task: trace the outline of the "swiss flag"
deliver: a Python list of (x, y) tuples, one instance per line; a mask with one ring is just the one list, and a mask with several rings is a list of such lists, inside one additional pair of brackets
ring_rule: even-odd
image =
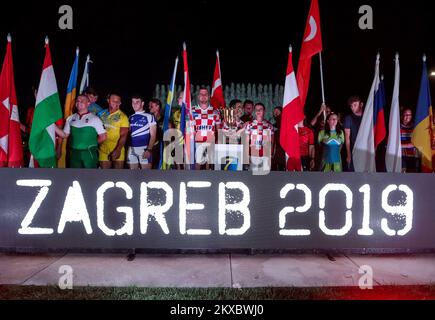
[(318, 0), (312, 0), (302, 44), (297, 73), (297, 81), (302, 107), (306, 106), (305, 105), (309, 85), (311, 66), (311, 58), (322, 51), (322, 41), (320, 25), (320, 15), (319, 11)]
[(297, 124), (304, 119), (304, 115), (303, 108), (301, 104), (292, 61), (292, 50), (290, 46), (289, 50), (288, 63), (286, 75), (284, 95), (282, 120), (281, 121), (280, 144), (285, 151), (288, 157), (287, 166), (287, 170), (292, 171), (301, 171), (301, 166), (299, 140), (298, 132), (296, 129)]
[(13, 69), (13, 65), (11, 43), (11, 38), (9, 34), (5, 58), (0, 76), (0, 167), (23, 167), (23, 155), (19, 116), (15, 87)]
[(219, 53), (217, 50), (216, 54), (217, 56), (216, 63), (214, 73), (213, 83), (212, 88), (210, 104), (216, 109), (224, 108), (225, 106), (225, 101), (223, 91), (221, 78), (220, 63), (219, 57)]

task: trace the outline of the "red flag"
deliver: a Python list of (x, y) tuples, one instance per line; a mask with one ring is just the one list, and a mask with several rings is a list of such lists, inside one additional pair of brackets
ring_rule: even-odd
[(221, 76), (220, 65), (219, 52), (217, 51), (216, 53), (217, 57), (215, 66), (213, 82), (211, 96), (211, 105), (216, 109), (224, 108), (225, 106), (225, 102), (222, 85)]
[(23, 167), (23, 156), (19, 117), (15, 87), (13, 70), (13, 66), (11, 42), (11, 38), (8, 34), (8, 41), (6, 53), (0, 77), (0, 167)]
[(288, 157), (287, 166), (287, 170), (294, 170), (301, 171), (301, 166), (299, 140), (298, 133), (296, 129), (297, 124), (304, 119), (303, 108), (301, 104), (292, 61), (292, 49), (290, 46), (289, 50), (288, 63), (286, 75), (284, 95), (282, 120), (281, 121), (280, 143)]
[(322, 41), (320, 25), (320, 15), (319, 11), (318, 0), (312, 0), (305, 31), (298, 65), (297, 81), (302, 107), (306, 106), (305, 105), (309, 85), (311, 65), (311, 58), (322, 51)]

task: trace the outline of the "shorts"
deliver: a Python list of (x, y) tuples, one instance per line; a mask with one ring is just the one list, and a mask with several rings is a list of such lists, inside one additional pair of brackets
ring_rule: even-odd
[(196, 143), (195, 146), (195, 162), (196, 164), (200, 164), (202, 165), (207, 163), (210, 164), (214, 164), (214, 152), (213, 147), (215, 146), (210, 143), (205, 142), (203, 143)]
[(142, 164), (140, 165), (148, 164), (152, 164), (152, 154), (151, 156), (147, 158), (143, 158), (143, 153), (148, 149), (145, 147), (129, 147), (127, 155), (127, 164)]
[[(99, 161), (112, 161), (109, 157), (110, 153), (113, 152), (114, 149), (110, 150), (103, 148), (100, 147), (99, 152)], [(123, 147), (121, 151), (120, 157), (114, 161), (125, 161), (125, 148)]]
[(270, 162), (270, 157), (261, 157), (251, 156), (250, 159), (250, 170), (254, 172), (256, 172), (261, 171), (266, 173), (270, 172), (271, 165)]
[(70, 167), (73, 168), (97, 168), (98, 166), (98, 152), (97, 145), (86, 150), (71, 149), (70, 163)]

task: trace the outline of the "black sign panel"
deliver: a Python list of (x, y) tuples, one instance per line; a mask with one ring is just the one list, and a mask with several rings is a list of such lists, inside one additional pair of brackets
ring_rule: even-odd
[(341, 250), (388, 249), (407, 251), (435, 248), (435, 176), (430, 174), (409, 174), (297, 173), (275, 172), (262, 176), (254, 175), (250, 172), (90, 170), (18, 169), (2, 169), (0, 184), (0, 249), (24, 248), (47, 249), (237, 249)]

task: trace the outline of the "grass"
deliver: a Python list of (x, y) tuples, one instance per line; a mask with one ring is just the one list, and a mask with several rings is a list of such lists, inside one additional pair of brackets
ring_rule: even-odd
[(376, 287), (372, 290), (363, 290), (353, 287), (300, 288), (244, 288), (240, 289), (222, 288), (145, 288), (129, 287), (125, 288), (105, 287), (78, 287), (71, 290), (62, 290), (54, 286), (34, 286), (0, 285), (0, 300), (15, 300), (19, 299), (32, 300), (146, 300), (347, 300), (351, 299), (362, 300), (416, 300), (435, 300), (435, 285), (429, 286), (384, 286)]

